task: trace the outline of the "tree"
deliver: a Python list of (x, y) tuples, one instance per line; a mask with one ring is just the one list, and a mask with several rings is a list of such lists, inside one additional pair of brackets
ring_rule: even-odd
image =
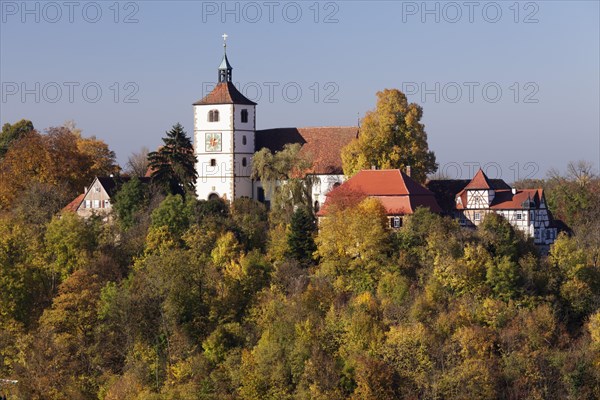
[(300, 154), (301, 144), (286, 144), (282, 150), (274, 153), (265, 147), (254, 154), (252, 165), (252, 178), (260, 180), (272, 201), (272, 218), (278, 220), (289, 221), (296, 207), (311, 208), (311, 189), (315, 179), (314, 176), (306, 173), (312, 165), (311, 161)]
[(343, 168), (345, 175), (351, 176), (363, 169), (367, 169), (373, 166), (381, 169), (390, 168), (405, 169), (410, 165), (412, 178), (420, 182), (424, 182), (428, 174), (435, 172), (437, 167), (434, 153), (428, 149), (427, 136), (424, 126), (420, 121), (423, 114), (422, 108), (414, 103), (408, 104), (405, 94), (396, 89), (387, 89), (377, 93), (378, 99), (376, 109), (367, 113), (362, 122), (358, 138), (349, 143), (342, 151)]
[(166, 132), (167, 137), (163, 138), (164, 145), (157, 151), (148, 154), (149, 166), (152, 171), (152, 180), (162, 186), (167, 193), (175, 194), (180, 194), (184, 196), (189, 193), (194, 193), (197, 176), (196, 167), (196, 160), (191, 139), (188, 137), (181, 124), (177, 123), (170, 131)]
[(35, 129), (32, 122), (28, 120), (23, 119), (13, 124), (7, 123), (3, 125), (2, 130), (0, 134), (0, 159), (2, 159), (8, 150), (8, 149), (11, 144)]
[(139, 152), (135, 152), (130, 155), (127, 162), (125, 172), (130, 175), (136, 177), (141, 177), (145, 176), (148, 171), (149, 164), (148, 157), (149, 151), (147, 147), (142, 147)]
[(310, 262), (316, 249), (315, 242), (313, 236), (316, 230), (316, 225), (314, 217), (304, 209), (298, 208), (294, 213), (292, 217), (290, 227), (287, 236), (287, 240), (289, 255), (294, 259), (301, 262)]
[(186, 205), (181, 195), (168, 195), (161, 203), (151, 214), (152, 224), (152, 228), (158, 228), (165, 227), (172, 235), (181, 236), (189, 226), (191, 218), (191, 213), (189, 205)]
[(136, 176), (124, 184), (114, 197), (113, 208), (123, 228), (128, 229), (134, 225), (136, 214), (146, 206), (148, 202), (147, 188)]
[(77, 141), (77, 147), (80, 153), (89, 159), (89, 176), (107, 176), (118, 173), (120, 169), (116, 162), (116, 156), (114, 151), (110, 150), (107, 144), (103, 141), (98, 139), (94, 136), (87, 138), (80, 137)]
[(0, 208), (10, 209), (18, 197), (36, 183), (46, 184), (58, 188), (67, 197), (72, 198), (84, 188), (97, 174), (104, 175), (118, 171), (118, 167), (114, 162), (114, 155), (102, 141), (95, 139), (86, 139), (64, 127), (50, 127), (44, 136), (35, 131), (29, 131), (12, 143), (5, 156), (0, 162)]

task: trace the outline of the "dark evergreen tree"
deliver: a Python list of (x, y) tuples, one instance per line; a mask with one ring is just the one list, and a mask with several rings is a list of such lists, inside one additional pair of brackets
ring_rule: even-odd
[(181, 124), (177, 123), (171, 130), (166, 133), (167, 137), (163, 138), (164, 145), (158, 151), (149, 153), (148, 158), (153, 181), (160, 186), (167, 192), (173, 194), (180, 194), (184, 196), (188, 193), (194, 193), (197, 174), (195, 167), (196, 160), (191, 139), (188, 137)]
[(290, 257), (301, 262), (310, 262), (316, 249), (315, 242), (313, 236), (316, 229), (316, 223), (313, 215), (300, 206), (294, 213), (291, 220), (290, 229), (287, 237), (288, 253)]

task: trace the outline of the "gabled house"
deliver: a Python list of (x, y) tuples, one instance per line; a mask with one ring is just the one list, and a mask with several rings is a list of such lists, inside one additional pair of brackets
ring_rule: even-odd
[[(75, 212), (83, 218), (87, 218), (95, 214), (108, 214), (112, 209), (112, 205), (111, 201), (116, 193), (121, 187), (125, 183), (131, 179), (130, 177), (116, 177), (111, 176), (107, 177), (96, 177), (89, 187), (84, 188), (84, 193), (81, 194), (62, 210), (67, 211)], [(150, 178), (140, 176), (139, 180), (143, 183), (150, 183)]]
[(327, 209), (336, 194), (344, 191), (379, 200), (385, 209), (391, 228), (401, 228), (403, 221), (403, 217), (414, 213), (417, 208), (424, 207), (435, 213), (441, 213), (441, 209), (436, 201), (434, 193), (413, 180), (405, 173), (397, 169), (387, 170), (362, 170), (339, 186), (333, 189), (328, 196), (322, 209), (317, 213), (317, 217), (326, 217)]
[(503, 216), (513, 227), (522, 231), (525, 235), (534, 239), (534, 243), (541, 246), (547, 246), (553, 243), (557, 236), (559, 223), (553, 219), (551, 214), (547, 207), (543, 189), (520, 189), (512, 188), (501, 180), (490, 180), (481, 169), (480, 169), (469, 183), (459, 192), (455, 196), (454, 217), (459, 220), (460, 225), (468, 227), (478, 226), (488, 213), (496, 213)]

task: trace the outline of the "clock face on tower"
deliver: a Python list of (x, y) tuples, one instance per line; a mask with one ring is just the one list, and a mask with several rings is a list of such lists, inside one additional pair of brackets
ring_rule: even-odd
[(205, 146), (206, 152), (220, 152), (222, 149), (222, 144), (221, 133), (206, 133), (205, 140)]

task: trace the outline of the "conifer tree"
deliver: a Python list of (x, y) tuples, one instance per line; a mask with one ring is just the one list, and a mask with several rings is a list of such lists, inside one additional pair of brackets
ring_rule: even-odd
[(309, 261), (312, 259), (312, 255), (315, 251), (316, 247), (313, 235), (316, 229), (316, 226), (314, 218), (305, 208), (299, 207), (294, 213), (291, 219), (290, 229), (287, 238), (289, 255), (293, 258), (301, 262)]
[(148, 154), (149, 165), (152, 172), (151, 176), (154, 182), (165, 189), (168, 193), (175, 194), (179, 194), (184, 196), (189, 193), (194, 193), (197, 174), (195, 167), (196, 159), (193, 150), (192, 140), (188, 137), (181, 124), (177, 123), (170, 131), (166, 132), (167, 137), (163, 138), (164, 145), (157, 151)]

